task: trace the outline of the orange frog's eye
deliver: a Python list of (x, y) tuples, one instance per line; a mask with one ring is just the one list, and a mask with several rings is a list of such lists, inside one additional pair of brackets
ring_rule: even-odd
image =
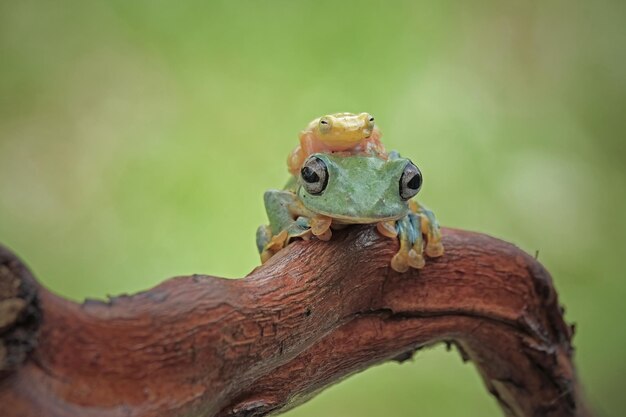
[(332, 124), (329, 118), (325, 117), (321, 117), (319, 123), (319, 128), (320, 132), (325, 133), (329, 132), (331, 130)]

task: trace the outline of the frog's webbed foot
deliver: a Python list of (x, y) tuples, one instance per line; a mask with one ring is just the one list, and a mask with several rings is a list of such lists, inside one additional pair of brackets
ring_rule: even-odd
[(261, 261), (264, 263), (280, 250), (285, 247), (295, 238), (300, 238), (304, 240), (309, 240), (312, 235), (323, 241), (328, 241), (333, 236), (330, 227), (333, 220), (329, 217), (319, 215), (311, 218), (300, 216), (277, 234), (272, 236), (270, 226), (260, 226), (257, 232), (257, 246), (261, 255)]
[(272, 256), (272, 252), (266, 249), (273, 237), (271, 232), (271, 228), (266, 225), (262, 225), (258, 227), (256, 234), (256, 240), (257, 248), (261, 256), (262, 263), (264, 263)]
[(411, 212), (403, 218), (397, 221), (382, 222), (377, 224), (378, 231), (384, 236), (398, 239), (400, 244), (400, 249), (393, 257), (391, 263), (392, 269), (399, 272), (405, 272), (410, 268), (421, 269), (425, 264), (424, 254), (430, 257), (437, 257), (443, 255), (443, 246), (441, 242), (441, 235), (438, 224), (432, 212), (420, 206), (415, 203), (410, 206)]
[(260, 226), (257, 231), (257, 245), (261, 258), (262, 263), (264, 263), (280, 250), (288, 245), (291, 240), (295, 238), (301, 238), (304, 240), (308, 240), (312, 234), (310, 220), (300, 215), (296, 220), (291, 222), (288, 226), (273, 236), (270, 226)]
[(428, 257), (438, 257), (443, 255), (444, 251), (443, 245), (441, 240), (442, 238), (439, 224), (433, 212), (425, 207), (414, 201), (410, 201), (410, 209), (419, 216), (421, 232), (426, 236), (426, 245), (425, 252)]
[[(395, 223), (396, 234), (400, 244), (400, 249), (393, 257), (391, 263), (392, 269), (399, 272), (406, 272), (410, 267), (418, 269), (422, 268), (425, 264), (423, 253), (423, 241), (419, 226), (419, 220), (415, 214), (411, 213)], [(391, 233), (384, 233), (384, 236), (393, 237)], [(384, 231), (390, 231), (390, 227), (384, 227)], [(380, 232), (381, 227), (377, 228)]]
[(332, 237), (332, 233), (330, 227), (332, 223), (332, 219), (329, 217), (321, 215), (317, 215), (312, 218), (310, 222), (311, 226), (311, 233), (319, 239), (324, 241), (328, 241)]
[(281, 191), (271, 190), (265, 193), (265, 204), (270, 222), (270, 226), (260, 226), (257, 231), (256, 241), (262, 262), (266, 261), (296, 238), (307, 240), (314, 236), (321, 240), (329, 240), (332, 235), (330, 227), (333, 220), (329, 217), (315, 214), (306, 209), (291, 191)]

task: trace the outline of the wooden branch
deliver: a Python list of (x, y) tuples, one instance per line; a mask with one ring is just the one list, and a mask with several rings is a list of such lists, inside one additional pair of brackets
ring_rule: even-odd
[(428, 260), (425, 269), (401, 274), (393, 272), (388, 265), (397, 245), (364, 225), (336, 232), (330, 242), (295, 242), (244, 279), (230, 280), (199, 275), (173, 278), (144, 293), (79, 304), (61, 298), (40, 287), (16, 258), (7, 250), (0, 250), (0, 372), (0, 408), (3, 416), (68, 416), (97, 417), (128, 416), (260, 416), (291, 408), (349, 375), (388, 360), (403, 361), (425, 346), (444, 341), (456, 346), (465, 360), (472, 360), (506, 416), (592, 416), (583, 402), (572, 359), (571, 328), (565, 323), (550, 276), (537, 261), (514, 246), (482, 234), (444, 229), (445, 256)]

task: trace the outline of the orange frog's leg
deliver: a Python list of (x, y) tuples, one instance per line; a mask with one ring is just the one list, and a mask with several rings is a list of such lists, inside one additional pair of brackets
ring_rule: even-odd
[(288, 158), (287, 165), (288, 163), (288, 169), (291, 174), (295, 176), (299, 175), (299, 172), (303, 163), (306, 158), (305, 152), (299, 144), (291, 153)]
[(376, 156), (384, 159), (388, 159), (388, 154), (384, 146), (380, 140), (381, 136), (380, 131), (375, 127), (372, 134), (362, 142), (361, 147), (363, 151), (367, 154)]
[(299, 134), (300, 144), (291, 153), (288, 158), (288, 167), (291, 174), (295, 176), (299, 175), (302, 165), (309, 156), (314, 153), (329, 151), (314, 135), (306, 131), (304, 131)]
[(388, 155), (383, 144), (379, 140), (375, 138), (369, 138), (365, 140), (363, 148), (366, 154), (373, 155), (384, 159), (388, 159)]

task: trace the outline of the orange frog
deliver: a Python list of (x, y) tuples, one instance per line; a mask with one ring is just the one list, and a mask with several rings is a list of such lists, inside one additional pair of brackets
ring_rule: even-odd
[(349, 113), (337, 113), (320, 117), (310, 122), (306, 129), (299, 134), (300, 144), (291, 153), (288, 158), (288, 166), (290, 173), (296, 176), (300, 173), (303, 164), (309, 156), (315, 153), (338, 153), (347, 155), (364, 155), (377, 156), (386, 160), (387, 154), (380, 140), (381, 134), (375, 125), (374, 118), (368, 113), (353, 114)]

